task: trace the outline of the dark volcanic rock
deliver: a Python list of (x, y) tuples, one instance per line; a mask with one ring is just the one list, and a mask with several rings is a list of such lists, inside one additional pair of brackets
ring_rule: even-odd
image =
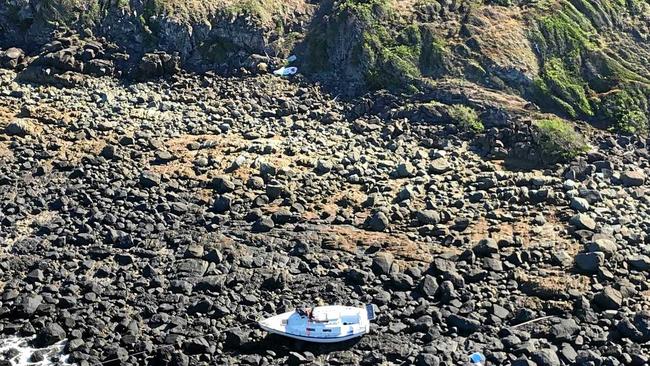
[(377, 212), (370, 216), (369, 216), (365, 223), (366, 228), (372, 231), (386, 231), (389, 227), (390, 223), (386, 215), (382, 212)]
[(43, 300), (43, 297), (39, 295), (28, 295), (24, 297), (23, 296), (21, 307), (22, 312), (25, 314), (30, 315), (36, 312), (38, 308), (41, 304)]
[(603, 309), (608, 309), (615, 310), (620, 308), (622, 304), (623, 299), (621, 293), (617, 290), (611, 287), (606, 287), (594, 297), (594, 303)]
[(481, 324), (478, 320), (472, 319), (454, 314), (451, 314), (447, 319), (447, 324), (448, 326), (457, 328), (460, 333), (467, 334), (476, 332), (480, 328)]
[(35, 347), (39, 348), (43, 348), (49, 346), (66, 338), (66, 333), (64, 329), (59, 325), (55, 323), (48, 323), (42, 330), (38, 332), (37, 336), (33, 342)]

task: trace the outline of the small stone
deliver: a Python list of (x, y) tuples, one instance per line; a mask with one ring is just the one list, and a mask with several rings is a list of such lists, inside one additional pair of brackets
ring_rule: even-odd
[(43, 270), (39, 269), (35, 269), (26, 275), (28, 281), (33, 283), (36, 282), (43, 282), (44, 278)]
[(451, 314), (447, 319), (447, 324), (449, 327), (453, 327), (457, 328), (460, 333), (467, 334), (476, 332), (480, 327), (481, 323), (478, 320), (472, 319), (454, 314)]
[(439, 366), (440, 364), (440, 360), (436, 355), (429, 353), (420, 353), (416, 358), (416, 363), (415, 361), (416, 366)]
[(16, 136), (23, 137), (29, 134), (33, 134), (34, 130), (33, 126), (27, 122), (22, 120), (15, 120), (7, 125), (5, 128), (5, 134), (12, 136)]
[(229, 195), (221, 195), (217, 196), (212, 206), (215, 213), (221, 214), (225, 213), (230, 210), (231, 211), (233, 198)]
[(150, 171), (143, 171), (140, 176), (139, 181), (140, 181), (140, 185), (144, 187), (145, 188), (151, 188), (160, 185), (161, 181), (161, 175)]
[(555, 324), (550, 328), (549, 332), (552, 337), (557, 340), (571, 340), (573, 335), (580, 330), (580, 326), (572, 319), (562, 319), (559, 323)]
[(165, 150), (159, 150), (155, 152), (155, 154), (156, 160), (160, 162), (167, 162), (171, 161), (175, 159), (173, 155), (169, 152)]
[(387, 275), (391, 273), (393, 269), (393, 265), (394, 259), (393, 254), (385, 252), (377, 253), (373, 259), (371, 267), (374, 273), (378, 275), (382, 275), (383, 274)]
[(499, 252), (499, 248), (497, 243), (495, 239), (490, 238), (486, 238), (480, 240), (478, 244), (473, 248), (474, 253), (478, 256), (489, 256), (495, 254)]
[(371, 231), (384, 231), (388, 229), (389, 225), (389, 221), (386, 215), (382, 212), (377, 212), (370, 216), (369, 216), (365, 223), (366, 228)]
[(650, 257), (646, 255), (638, 255), (630, 258), (628, 260), (630, 267), (636, 270), (650, 272)]
[(440, 158), (433, 160), (429, 165), (429, 172), (436, 174), (441, 174), (446, 172), (450, 170), (449, 162), (448, 162), (446, 158)]
[(327, 173), (331, 171), (333, 167), (333, 165), (330, 161), (324, 160), (323, 161), (322, 159), (317, 162), (315, 170), (317, 174), (323, 174)]
[(436, 280), (433, 276), (429, 275), (425, 275), (423, 279), (420, 284), (420, 291), (423, 295), (432, 299), (436, 294), (438, 290), (439, 286)]
[(409, 162), (405, 162), (398, 165), (394, 171), (393, 176), (397, 178), (407, 178), (415, 176), (416, 170), (414, 166), (410, 163)]
[(265, 216), (259, 219), (255, 222), (253, 224), (251, 229), (253, 232), (260, 233), (267, 232), (273, 229), (275, 225), (273, 221), (270, 217)]
[(556, 352), (550, 349), (544, 349), (540, 350), (532, 351), (531, 357), (534, 362), (539, 366), (561, 366), (561, 363), (558, 356), (557, 356)]
[(496, 316), (501, 319), (506, 319), (510, 317), (510, 313), (508, 310), (501, 306), (497, 304), (493, 304), (492, 307), (492, 313)]
[(596, 222), (590, 216), (581, 213), (574, 216), (570, 219), (571, 224), (575, 225), (578, 229), (584, 229), (593, 231), (596, 227)]
[(571, 201), (570, 206), (573, 209), (577, 211), (582, 212), (588, 211), (590, 207), (589, 203), (586, 199), (578, 197), (574, 197)]
[(236, 186), (235, 185), (228, 176), (220, 175), (213, 178), (211, 185), (217, 192), (221, 194), (233, 192)]
[(43, 301), (43, 297), (39, 295), (28, 295), (23, 298), (22, 303), (22, 310), (24, 314), (30, 315), (36, 312), (36, 311), (42, 302)]
[(601, 308), (607, 310), (616, 310), (620, 308), (622, 304), (623, 299), (621, 293), (617, 290), (613, 288), (608, 286), (606, 287), (594, 297), (593, 302)]
[(431, 210), (421, 210), (416, 212), (416, 219), (420, 225), (435, 225), (439, 223), (441, 219), (440, 215), (438, 212)]

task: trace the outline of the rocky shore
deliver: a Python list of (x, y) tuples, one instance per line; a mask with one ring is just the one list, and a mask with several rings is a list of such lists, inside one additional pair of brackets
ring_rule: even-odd
[[(64, 87), (50, 85), (54, 80), (21, 79), (15, 71), (1, 70), (0, 75), (0, 231), (0, 334), (32, 338), (34, 347), (45, 347), (67, 339), (64, 352), (78, 365), (94, 365), (111, 360), (112, 365), (263, 365), (278, 364), (451, 365), (466, 361), (469, 354), (480, 350), (493, 365), (647, 365), (650, 360), (650, 168), (647, 139), (585, 130), (590, 137), (590, 150), (567, 163), (526, 170), (514, 170), (503, 160), (526, 124), (491, 123), (480, 137), (462, 130), (430, 99), (413, 105), (380, 97), (344, 101), (297, 77), (289, 80), (267, 75), (232, 77), (178, 74), (166, 79), (131, 83), (105, 76), (75, 75)], [(379, 316), (370, 333), (356, 343), (332, 346), (299, 344), (261, 332), (253, 322), (259, 318), (321, 300), (326, 303), (378, 305)], [(471, 101), (472, 95), (447, 89), (443, 96), (461, 94)], [(46, 66), (35, 64), (37, 75), (48, 75)], [(487, 103), (484, 116), (496, 114)]]

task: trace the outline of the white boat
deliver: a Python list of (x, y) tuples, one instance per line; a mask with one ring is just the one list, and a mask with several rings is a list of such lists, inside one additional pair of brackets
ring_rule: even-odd
[(308, 342), (323, 343), (330, 343), (346, 341), (367, 334), (370, 328), (369, 324), (375, 317), (374, 307), (370, 304), (362, 308), (336, 305), (328, 306), (319, 306), (305, 311), (297, 310), (284, 313), (260, 321), (259, 326), (269, 333), (273, 333)]

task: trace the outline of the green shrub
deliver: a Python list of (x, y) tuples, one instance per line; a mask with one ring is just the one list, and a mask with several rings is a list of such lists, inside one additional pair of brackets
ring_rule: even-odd
[(608, 120), (610, 129), (615, 131), (632, 134), (636, 133), (647, 134), (649, 130), (649, 121), (647, 115), (648, 107), (647, 96), (640, 90), (635, 90), (631, 88), (628, 90), (620, 90), (606, 95), (602, 97), (601, 108), (602, 115)]
[(478, 114), (473, 108), (462, 105), (452, 105), (448, 108), (447, 112), (449, 116), (457, 125), (461, 129), (465, 131), (471, 132), (480, 133), (484, 131), (484, 126), (482, 122), (479, 118)]
[(536, 121), (535, 125), (537, 129), (535, 140), (541, 160), (546, 163), (552, 163), (569, 160), (583, 152), (587, 151), (588, 147), (585, 139), (581, 134), (574, 130), (569, 123), (557, 118), (545, 119)]

